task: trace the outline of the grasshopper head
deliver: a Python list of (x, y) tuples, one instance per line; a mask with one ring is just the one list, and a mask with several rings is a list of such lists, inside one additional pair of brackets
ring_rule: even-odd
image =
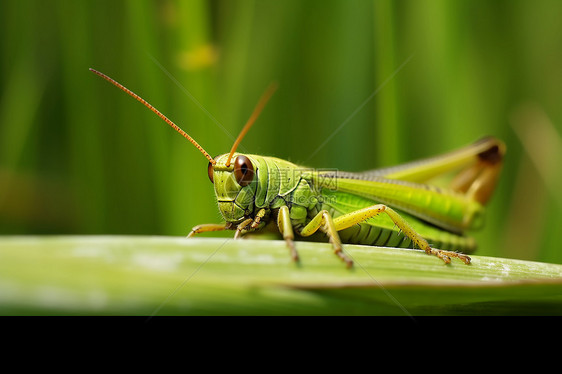
[(209, 162), (208, 173), (210, 179), (214, 186), (219, 208), (224, 219), (228, 222), (238, 222), (249, 216), (254, 209), (254, 198), (257, 186), (257, 167), (250, 157), (242, 154), (234, 153), (232, 156), (232, 162), (229, 162), (230, 155), (226, 154), (218, 156), (214, 159), (215, 163)]
[(214, 159), (210, 159), (208, 170), (209, 177), (214, 185), (220, 211), (226, 222), (237, 223), (250, 216), (254, 209), (254, 204), (256, 192), (258, 184), (257, 172), (258, 172), (257, 164), (250, 156), (241, 154), (235, 152), (242, 139), (251, 127), (264, 107), (266, 103), (277, 88), (277, 83), (272, 83), (260, 99), (256, 107), (235, 141), (229, 153), (218, 156)]

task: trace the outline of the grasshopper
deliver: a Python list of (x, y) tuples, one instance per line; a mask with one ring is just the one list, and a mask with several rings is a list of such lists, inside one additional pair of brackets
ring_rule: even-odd
[[(218, 224), (203, 224), (192, 228), (188, 238), (200, 233), (224, 230), (235, 230), (235, 238), (262, 229), (270, 222), (275, 222), (286, 243), (293, 261), (298, 262), (299, 256), (294, 244), (295, 234), (305, 238), (321, 231), (328, 238), (336, 255), (350, 268), (354, 262), (343, 250), (342, 243), (409, 248), (414, 246), (441, 259), (448, 265), (454, 257), (469, 265), (472, 259), (467, 255), (477, 248), (473, 238), (464, 235), (465, 231), (480, 228), (483, 222), (484, 207), (492, 194), (500, 173), (506, 148), (503, 142), (493, 137), (485, 137), (465, 147), (441, 155), (396, 166), (360, 172), (342, 172), (335, 170), (316, 170), (300, 166), (278, 158), (235, 152), (238, 146), (275, 90), (272, 86), (263, 95), (229, 152), (213, 158), (190, 136), (144, 99), (103, 73), (90, 69), (94, 73), (116, 86), (146, 106), (187, 139), (208, 159), (208, 177), (214, 185), (218, 206), (225, 222)], [(449, 172), (457, 172), (446, 188), (430, 183), (431, 179)]]

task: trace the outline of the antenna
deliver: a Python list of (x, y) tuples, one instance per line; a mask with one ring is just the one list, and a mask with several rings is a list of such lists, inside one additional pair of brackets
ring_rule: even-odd
[(114, 80), (108, 76), (94, 69), (90, 68), (89, 70), (96, 74), (117, 87), (131, 96), (144, 105), (157, 115), (168, 124), (177, 131), (188, 140), (208, 159), (210, 163), (214, 165), (216, 162), (194, 139), (159, 111), (153, 106), (145, 100), (121, 84)]
[(227, 168), (230, 164), (231, 159), (238, 146), (243, 138), (249, 130), (256, 120), (268, 101), (276, 90), (277, 90), (278, 86), (277, 82), (272, 82), (268, 87), (260, 99), (254, 110), (232, 146), (231, 150), (226, 162)]

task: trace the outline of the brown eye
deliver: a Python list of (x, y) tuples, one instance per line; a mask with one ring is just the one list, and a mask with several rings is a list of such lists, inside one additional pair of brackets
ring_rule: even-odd
[(243, 187), (249, 185), (253, 179), (254, 175), (254, 170), (253, 165), (249, 159), (245, 156), (241, 155), (235, 159), (234, 166), (234, 175), (239, 185)]
[(208, 175), (211, 182), (214, 183), (213, 174), (214, 173), (213, 164), (210, 162), (209, 161), (208, 168)]

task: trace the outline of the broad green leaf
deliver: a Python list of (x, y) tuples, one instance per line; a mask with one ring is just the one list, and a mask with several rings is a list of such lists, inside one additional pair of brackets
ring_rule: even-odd
[(202, 238), (127, 236), (21, 236), (0, 238), (0, 315), (131, 315), (150, 316), (173, 315), (394, 315), (403, 316), (438, 315), (562, 315), (562, 265), (477, 256), (472, 256), (472, 264), (467, 266), (455, 258), (448, 266), (437, 258), (416, 250), (346, 245), (345, 249), (356, 264), (350, 270), (333, 254), (329, 243), (295, 242), (301, 258), (299, 265), (291, 262), (285, 242), (277, 240), (235, 240), (228, 238)]

